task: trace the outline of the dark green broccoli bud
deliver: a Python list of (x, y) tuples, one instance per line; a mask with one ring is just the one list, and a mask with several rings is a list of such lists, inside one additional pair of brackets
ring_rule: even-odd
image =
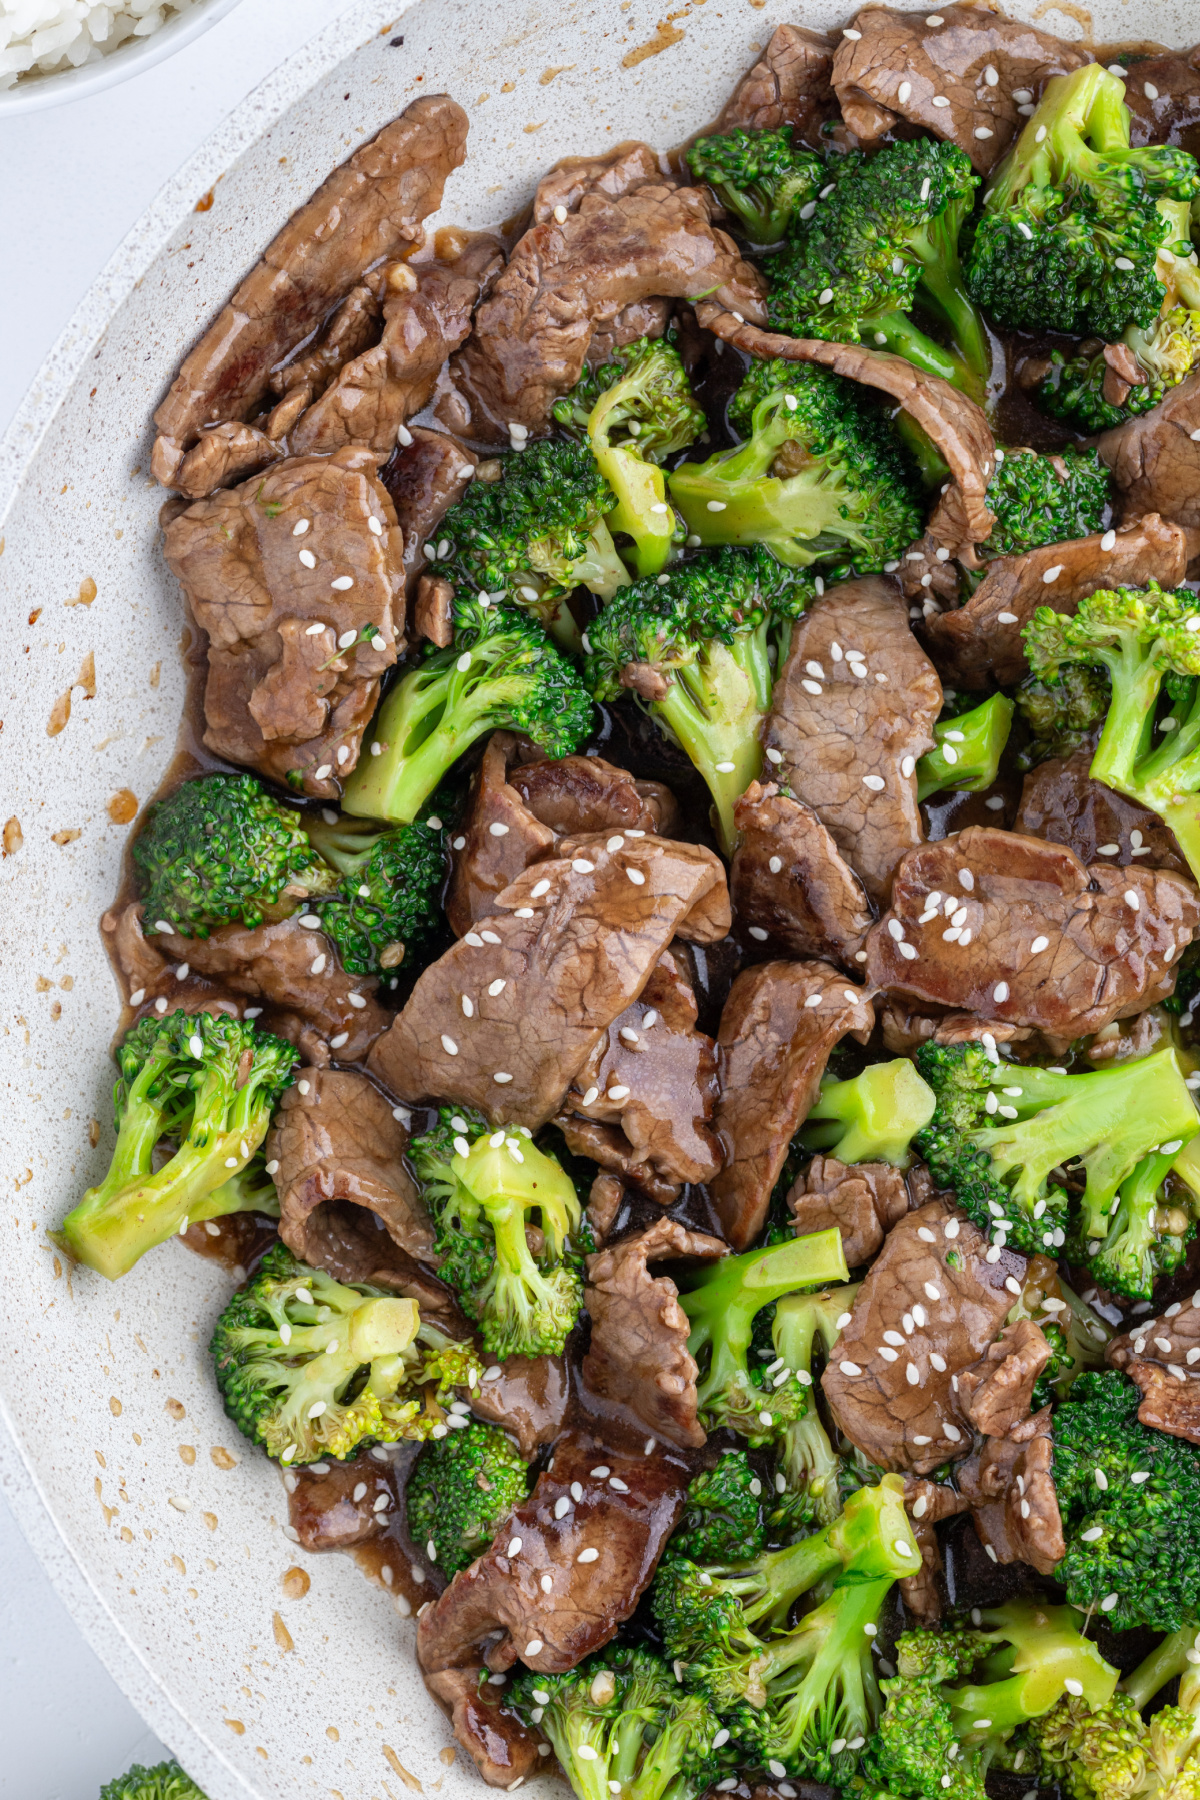
[(1057, 348), (1050, 353), (1050, 369), (1036, 390), (1039, 403), (1049, 415), (1069, 422), (1082, 432), (1093, 434), (1112, 429), (1152, 409), (1200, 364), (1200, 310), (1185, 305), (1166, 308), (1148, 329), (1131, 325), (1121, 339), (1130, 348), (1146, 380), (1130, 386), (1123, 402), (1105, 400), (1104, 389), (1110, 366), (1102, 350), (1067, 357)]
[(792, 131), (786, 127), (772, 130), (735, 130), (727, 134), (698, 138), (685, 157), (694, 180), (708, 183), (751, 241), (765, 246), (780, 243), (800, 210), (815, 200), (827, 177), (821, 158), (795, 144)]
[(606, 598), (629, 579), (604, 520), (615, 498), (589, 449), (566, 438), (540, 441), (504, 458), (498, 481), (474, 480), (444, 517), (427, 552), (430, 571), (451, 580), (460, 601), (487, 591), (492, 599), (531, 609), (568, 649), (579, 648), (574, 623), (561, 601), (579, 584)]
[(201, 1790), (175, 1761), (170, 1760), (150, 1768), (135, 1764), (124, 1774), (102, 1788), (98, 1800), (207, 1800)]
[(420, 664), (401, 675), (384, 700), (374, 723), (372, 744), (344, 785), (343, 810), (357, 817), (408, 824), (417, 818), (455, 760), (482, 734), (505, 728), (528, 734), (551, 757), (566, 756), (578, 748), (590, 732), (593, 708), (573, 666), (557, 649), (532, 617), (512, 607), (459, 599), (454, 606), (455, 637), (448, 649), (429, 649)]
[[(1144, 589), (1102, 590), (1083, 600), (1071, 617), (1060, 616), (1047, 607), (1039, 607), (1023, 634), (1031, 670), (1037, 677), (1053, 682), (1067, 666), (1082, 664), (1107, 670), (1111, 684), (1111, 697), (1090, 775), (1156, 812), (1174, 832), (1194, 873), (1200, 879), (1200, 823), (1192, 796), (1200, 786), (1200, 681), (1200, 600), (1190, 590), (1164, 591), (1153, 583)], [(1172, 701), (1170, 712), (1156, 722), (1159, 699), (1165, 686)]]
[(947, 1793), (961, 1800), (983, 1800), (985, 1775), (994, 1763), (1004, 1767), (1006, 1746), (1013, 1737), (1054, 1709), (1066, 1694), (1082, 1695), (1087, 1705), (1100, 1708), (1110, 1704), (1119, 1674), (1081, 1632), (1082, 1617), (1070, 1607), (1048, 1605), (1040, 1599), (1023, 1597), (981, 1614), (975, 1630), (956, 1623), (942, 1630), (919, 1630), (902, 1634), (897, 1644), (897, 1676), (881, 1684), (887, 1702), (877, 1732), (863, 1758), (863, 1782), (906, 1800), (936, 1800)]
[(858, 1290), (858, 1283), (824, 1292), (787, 1295), (776, 1304), (771, 1326), (771, 1339), (776, 1358), (763, 1372), (763, 1379), (786, 1390), (797, 1384), (803, 1403), (784, 1424), (779, 1443), (776, 1489), (782, 1488), (781, 1499), (785, 1520), (789, 1513), (809, 1508), (818, 1523), (831, 1523), (843, 1504), (842, 1460), (834, 1449), (818, 1406), (819, 1374), (839, 1334), (839, 1323), (852, 1309)]
[[(768, 304), (771, 327), (794, 335), (887, 347), (928, 372), (980, 396), (992, 366), (986, 330), (967, 289), (959, 259), (958, 240), (979, 183), (966, 154), (953, 143), (921, 139), (889, 144), (868, 157), (857, 151), (831, 159), (826, 168), (827, 185), (807, 226), (798, 225), (789, 244), (765, 260), (771, 288)], [(908, 316), (918, 301), (948, 329), (954, 348), (947, 351), (921, 331)]]
[(632, 538), (632, 548), (626, 551), (638, 577), (657, 575), (665, 565), (672, 545), (681, 536), (667, 498), (665, 477), (658, 466), (669, 456), (687, 447), (706, 427), (705, 415), (695, 401), (678, 351), (665, 341), (643, 338), (615, 352), (610, 361), (585, 374), (572, 392), (554, 404), (553, 415), (568, 431), (584, 431), (598, 467), (616, 497), (616, 507), (606, 516), (609, 530)]
[(1087, 742), (1091, 734), (1104, 720), (1110, 700), (1110, 687), (1106, 671), (1082, 664), (1066, 664), (1050, 679), (1029, 675), (1015, 691), (1015, 704), (1030, 734), (1017, 759), (1019, 768), (1026, 771), (1051, 758), (1069, 758)]
[(1080, 1374), (1054, 1416), (1052, 1472), (1068, 1551), (1055, 1572), (1073, 1605), (1101, 1608), (1111, 1628), (1122, 1632), (1142, 1625), (1173, 1632), (1196, 1617), (1200, 1599), (1200, 1550), (1194, 1526), (1200, 1504), (1200, 1452), (1191, 1444), (1142, 1424), (1137, 1417), (1141, 1391), (1124, 1374), (1112, 1370)]
[(685, 1558), (695, 1564), (723, 1564), (754, 1557), (762, 1553), (766, 1540), (763, 1486), (744, 1452), (725, 1452), (715, 1468), (698, 1474), (688, 1485), (686, 1505), (681, 1522), (671, 1540), (671, 1556)]
[(1160, 250), (1186, 236), (1187, 206), (1200, 187), (1195, 158), (1177, 148), (1159, 145), (1131, 149), (1123, 83), (1096, 62), (1052, 80), (1016, 143), (989, 180), (967, 261), (967, 282), (974, 298), (1002, 327), (1050, 331), (1117, 340), (1130, 324), (1152, 327), (1167, 290), (1157, 268)]
[(614, 1791), (627, 1800), (697, 1800), (732, 1761), (719, 1753), (730, 1735), (704, 1696), (681, 1689), (668, 1665), (646, 1647), (612, 1644), (564, 1674), (547, 1674), (523, 1669), (505, 1690), (504, 1707), (547, 1738), (578, 1800), (610, 1800)]
[(254, 930), (274, 908), (292, 912), (299, 898), (328, 891), (336, 879), (309, 845), (300, 813), (276, 802), (253, 775), (216, 773), (185, 782), (169, 798), (154, 805), (132, 851), (147, 936), (164, 929), (189, 937), (206, 939), (212, 929), (234, 921)]
[(449, 1578), (470, 1564), (491, 1543), (499, 1524), (527, 1496), (529, 1470), (509, 1437), (496, 1425), (474, 1420), (464, 1429), (450, 1431), (450, 1435), (424, 1445), (405, 1487), (409, 1533), (416, 1544), (425, 1546), (430, 1561), (438, 1564)]
[(1166, 1141), (1190, 1139), (1197, 1130), (1197, 1115), (1174, 1048), (1093, 1072), (1067, 1075), (1029, 1065), (992, 1065), (981, 1045), (939, 1046), (928, 1042), (916, 1052), (917, 1067), (938, 1097), (938, 1111), (914, 1141), (939, 1187), (954, 1188), (960, 1205), (982, 1230), (995, 1231), (1025, 1253), (1060, 1248), (1065, 1240), (1067, 1194), (1052, 1176), (1059, 1167), (1078, 1158), (1087, 1177), (1078, 1230), (1089, 1238), (1102, 1238), (1119, 1188), (1142, 1160)]
[(911, 1139), (932, 1119), (937, 1105), (935, 1095), (906, 1057), (870, 1065), (852, 1080), (823, 1080), (818, 1098), (808, 1114), (801, 1136), (805, 1149), (828, 1153), (845, 1163), (884, 1162), (903, 1167), (909, 1163)]
[(813, 592), (809, 578), (778, 563), (768, 551), (729, 549), (678, 564), (667, 577), (638, 582), (615, 597), (590, 626), (585, 681), (596, 700), (614, 700), (632, 687), (652, 719), (685, 750), (713, 794), (718, 837), (728, 854), (734, 846), (734, 804), (763, 767), (759, 730), (768, 707), (774, 678), (772, 634), (779, 622), (800, 615)]
[(410, 824), (386, 830), (367, 830), (355, 819), (340, 819), (332, 827), (318, 817), (309, 822), (310, 837), (342, 879), (336, 894), (313, 905), (326, 934), (334, 943), (344, 968), (355, 975), (383, 975), (394, 969), (440, 929), (441, 898), (446, 876), (443, 821), (436, 813)]
[[(88, 1189), (55, 1238), (71, 1257), (113, 1280), (126, 1273), (145, 1252), (185, 1228), (190, 1217), (205, 1218), (204, 1203), (248, 1166), (266, 1135), (275, 1105), (292, 1079), (299, 1053), (283, 1040), (223, 1014), (176, 1012), (161, 1018), (153, 1014), (137, 1022), (115, 1055), (120, 1075), (113, 1091), (117, 1141), (109, 1170), (100, 1185)], [(154, 1151), (161, 1139), (178, 1146), (160, 1168), (154, 1170)]]
[[(410, 1153), (435, 1225), (435, 1242), (444, 1259), (438, 1273), (457, 1293), (465, 1314), (478, 1324), (481, 1343), (493, 1356), (561, 1354), (582, 1305), (582, 1286), (572, 1241), (581, 1232), (582, 1210), (573, 1182), (555, 1158), (537, 1148), (524, 1127), (491, 1131), (476, 1114), (442, 1107), (436, 1128), (411, 1140)], [(540, 1228), (541, 1247), (535, 1256), (527, 1238), (530, 1225)]]
[(1010, 734), (1014, 709), (1012, 700), (1003, 694), (995, 694), (972, 710), (944, 718), (934, 725), (936, 748), (920, 758), (917, 764), (918, 799), (923, 802), (933, 794), (942, 791), (981, 792), (996, 780), (1000, 762)]
[(328, 1457), (342, 1461), (367, 1444), (426, 1439), (449, 1431), (441, 1402), (453, 1388), (477, 1383), (483, 1367), (471, 1342), (458, 1342), (421, 1317), (418, 1303), (365, 1283), (344, 1284), (298, 1261), (281, 1241), (272, 1246), (254, 1276), (233, 1297), (217, 1321), (209, 1347), (226, 1413), (244, 1435), (282, 1465), (296, 1467)]
[(707, 1430), (729, 1425), (754, 1445), (774, 1441), (789, 1422), (805, 1415), (808, 1405), (804, 1382), (794, 1375), (780, 1386), (764, 1385), (764, 1373), (748, 1366), (755, 1317), (764, 1307), (790, 1293), (849, 1279), (839, 1231), (832, 1229), (723, 1259), (681, 1279), (688, 1289), (679, 1299), (691, 1322), (688, 1350), (703, 1371), (698, 1386), (698, 1410)]
[(1110, 499), (1110, 475), (1094, 448), (1067, 449), (1049, 456), (1029, 451), (1008, 450), (999, 461), (989, 483), (985, 502), (997, 520), (988, 539), (976, 548), (982, 559), (1014, 555), (1043, 545), (1084, 537), (1102, 529)]
[(881, 570), (920, 535), (924, 513), (912, 465), (883, 413), (859, 385), (818, 366), (775, 361), (754, 364), (730, 406), (730, 419), (747, 434), (745, 442), (699, 463), (681, 463), (667, 480), (671, 497), (687, 528), (690, 543), (763, 545), (785, 565), (797, 568), (819, 565), (830, 580)]

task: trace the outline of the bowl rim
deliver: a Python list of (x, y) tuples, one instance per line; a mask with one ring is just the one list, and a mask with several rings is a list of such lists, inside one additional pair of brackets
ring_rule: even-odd
[(168, 58), (221, 20), (240, 4), (240, 0), (201, 0), (198, 8), (187, 14), (177, 14), (144, 39), (129, 39), (110, 53), (77, 68), (59, 70), (24, 81), (20, 80), (11, 88), (0, 91), (0, 118), (47, 109), (108, 89)]

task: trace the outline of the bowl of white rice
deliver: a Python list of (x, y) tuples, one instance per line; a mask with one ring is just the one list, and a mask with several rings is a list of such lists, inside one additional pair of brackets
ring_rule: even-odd
[(112, 85), (168, 57), (228, 14), (240, 0), (0, 0), (0, 116), (56, 105)]

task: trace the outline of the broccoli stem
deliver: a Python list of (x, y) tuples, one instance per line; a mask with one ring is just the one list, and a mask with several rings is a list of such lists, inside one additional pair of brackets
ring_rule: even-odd
[(1001, 757), (1010, 733), (1014, 709), (1014, 702), (1004, 694), (996, 694), (968, 713), (939, 722), (933, 727), (938, 746), (919, 759), (917, 766), (918, 800), (922, 802), (935, 792), (945, 789), (968, 792), (980, 792), (995, 781)]
[(768, 620), (758, 627), (734, 633), (732, 645), (713, 638), (701, 648), (695, 661), (672, 670), (667, 695), (650, 706), (651, 715), (667, 726), (702, 775), (713, 797), (717, 837), (726, 855), (731, 855), (737, 838), (733, 816), (735, 803), (761, 772), (763, 752), (758, 732), (770, 702), (772, 674), (767, 654)]
[[(976, 391), (981, 391), (991, 375), (992, 364), (990, 344), (982, 317), (968, 294), (955, 243), (947, 243), (944, 247), (934, 246), (934, 254), (922, 264), (920, 280), (921, 298), (927, 301), (950, 329), (965, 369), (975, 378)], [(962, 373), (954, 384), (962, 387)]]
[(666, 480), (662, 469), (621, 446), (603, 446), (593, 441), (592, 446), (599, 468), (617, 497), (617, 506), (605, 516), (609, 530), (623, 532), (634, 540), (628, 553), (638, 578), (659, 574), (666, 565), (672, 545), (675, 523), (673, 513), (667, 501)]
[(786, 1425), (780, 1447), (779, 1468), (791, 1492), (807, 1494), (815, 1504), (818, 1518), (827, 1523), (837, 1517), (840, 1507), (841, 1460), (831, 1443), (818, 1410), (813, 1365), (814, 1347), (818, 1342), (827, 1356), (838, 1335), (837, 1319), (852, 1308), (858, 1289), (857, 1283), (823, 1295), (789, 1295), (778, 1302), (772, 1326), (773, 1347), (788, 1369), (809, 1375), (811, 1384), (806, 1386), (807, 1409), (804, 1416)]
[(1090, 772), (1092, 778), (1121, 791), (1138, 794), (1140, 785), (1135, 771), (1138, 761), (1150, 749), (1155, 709), (1164, 673), (1155, 658), (1153, 645), (1142, 645), (1132, 632), (1118, 645), (1097, 650), (1096, 657), (1110, 672), (1112, 687), (1110, 703)]
[[(981, 377), (964, 358), (938, 345), (916, 326), (907, 314), (893, 312), (873, 316), (867, 326), (874, 347), (887, 350), (903, 357), (920, 369), (943, 380), (972, 397), (980, 395), (982, 384)], [(990, 359), (984, 366), (990, 369)]]
[(833, 1150), (838, 1160), (848, 1164), (881, 1161), (897, 1166), (907, 1166), (912, 1136), (931, 1121), (937, 1106), (936, 1096), (908, 1059), (903, 1057), (888, 1062), (872, 1064), (854, 1079), (824, 1083), (804, 1125), (803, 1140), (805, 1149)]
[(1198, 1633), (1196, 1624), (1192, 1622), (1165, 1637), (1131, 1673), (1123, 1678), (1120, 1684), (1121, 1690), (1130, 1696), (1139, 1710), (1143, 1709), (1170, 1680), (1185, 1673), (1192, 1665), (1189, 1655), (1195, 1648)]
[(1067, 1691), (1081, 1692), (1089, 1707), (1106, 1705), (1116, 1688), (1117, 1670), (1104, 1661), (1094, 1643), (1081, 1636), (1078, 1627), (1082, 1616), (1073, 1608), (1019, 1600), (983, 1614), (984, 1626), (1002, 1646), (984, 1665), (985, 1681), (947, 1689), (957, 1737), (966, 1744), (1003, 1734), (1050, 1710)]

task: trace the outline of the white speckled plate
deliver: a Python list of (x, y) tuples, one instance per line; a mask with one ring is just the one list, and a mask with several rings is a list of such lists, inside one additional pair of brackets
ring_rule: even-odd
[[(128, 827), (112, 822), (108, 803), (125, 789), (144, 801), (169, 760), (183, 702), (178, 595), (161, 562), (155, 520), (162, 495), (148, 478), (150, 416), (185, 349), (284, 220), (334, 166), (418, 94), (447, 90), (467, 107), (472, 123), (467, 166), (450, 179), (441, 221), (480, 227), (516, 212), (553, 161), (638, 136), (665, 148), (715, 116), (734, 79), (784, 16), (824, 27), (852, 10), (832, 0), (782, 11), (755, 0), (680, 0), (667, 19), (655, 0), (361, 0), (257, 90), (171, 182), (102, 274), (47, 362), (0, 449), (0, 590), (5, 618), (0, 741), (0, 824), (15, 818), (24, 842), (0, 863), (0, 1057), (3, 1066), (0, 1369), (0, 1474), (15, 1511), (85, 1633), (133, 1701), (214, 1800), (246, 1795), (401, 1800), (405, 1788), (454, 1800), (481, 1789), (416, 1674), (412, 1623), (343, 1556), (304, 1557), (282, 1536), (286, 1500), (276, 1472), (223, 1419), (204, 1348), (230, 1284), (220, 1270), (167, 1243), (117, 1285), (63, 1267), (45, 1235), (108, 1163), (116, 990), (99, 942), (96, 920), (115, 890)], [(1103, 2), (1094, 17), (1097, 36), (1188, 42), (1187, 5)], [(1027, 15), (1077, 38), (1081, 10), (1031, 6)], [(298, 1561), (312, 1578), (304, 1600), (286, 1599), (280, 1577)]]

